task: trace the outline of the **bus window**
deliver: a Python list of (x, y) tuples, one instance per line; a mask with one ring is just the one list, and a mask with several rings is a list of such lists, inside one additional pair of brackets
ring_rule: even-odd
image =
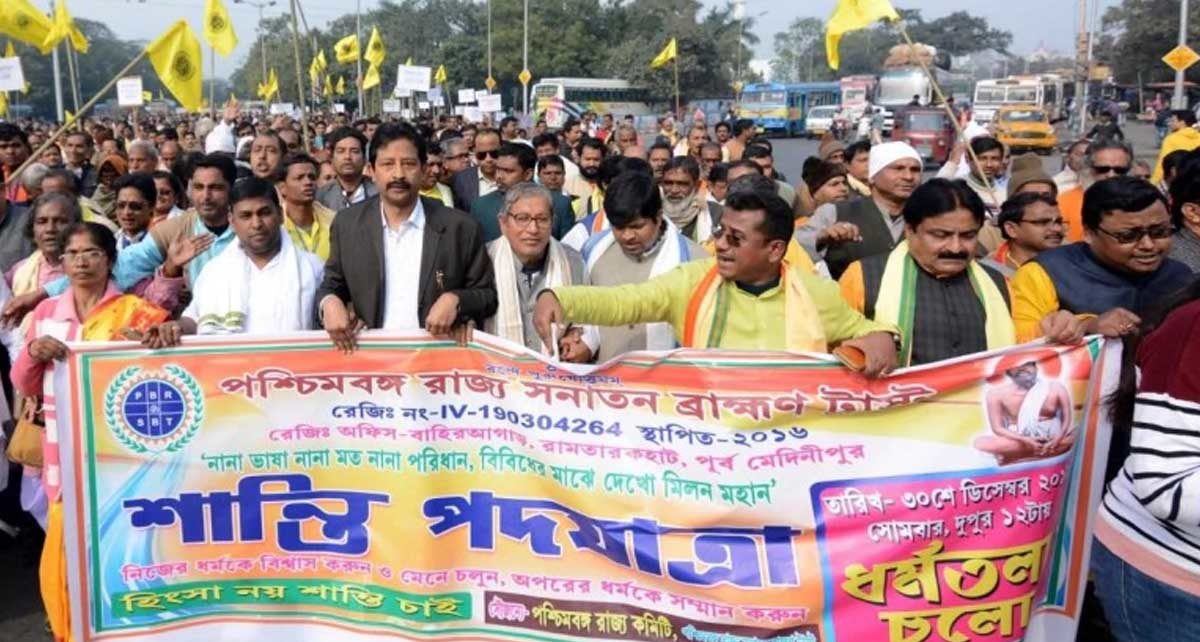
[(1000, 87), (978, 87), (976, 93), (975, 102), (988, 104), (1004, 102), (1004, 88)]
[(1015, 103), (1026, 103), (1037, 104), (1037, 88), (1033, 87), (1009, 87), (1007, 95), (1006, 102)]
[(561, 86), (557, 85), (547, 85), (541, 84), (537, 86), (536, 85), (534, 93), (535, 98), (553, 98), (558, 96), (561, 90)]

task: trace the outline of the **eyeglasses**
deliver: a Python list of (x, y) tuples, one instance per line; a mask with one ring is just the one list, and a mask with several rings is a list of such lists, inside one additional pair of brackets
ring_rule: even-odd
[(497, 148), (496, 150), (480, 151), (476, 151), (475, 154), (476, 159), (481, 161), (488, 157), (494, 159), (498, 158), (499, 154), (499, 150)]
[(1114, 174), (1118, 176), (1123, 176), (1129, 173), (1131, 169), (1129, 166), (1093, 166), (1092, 170), (1095, 175), (1099, 175)]
[(443, 160), (456, 160), (466, 158), (468, 157), (468, 153), (464, 152), (463, 153), (445, 156)]
[(1059, 217), (1060, 218), (1031, 219), (1023, 219), (1017, 222), (1020, 223), (1026, 223), (1040, 228), (1044, 228), (1052, 226), (1062, 227), (1066, 227), (1067, 223), (1063, 218)]
[(94, 248), (80, 251), (69, 250), (62, 253), (63, 262), (72, 263), (81, 258), (88, 262), (97, 260), (106, 254), (102, 250)]
[(1113, 232), (1098, 226), (1096, 229), (1108, 236), (1121, 245), (1130, 245), (1136, 243), (1146, 236), (1154, 240), (1160, 240), (1170, 238), (1174, 233), (1174, 228), (1170, 225), (1156, 225), (1156, 226), (1145, 228), (1131, 228)]
[(740, 235), (736, 232), (718, 224), (712, 231), (713, 240), (718, 240), (724, 238), (727, 244), (732, 248), (739, 248), (746, 238)]
[(521, 228), (527, 228), (532, 224), (539, 228), (545, 229), (551, 227), (551, 218), (547, 217), (533, 217), (526, 215), (508, 215), (508, 218), (516, 225)]

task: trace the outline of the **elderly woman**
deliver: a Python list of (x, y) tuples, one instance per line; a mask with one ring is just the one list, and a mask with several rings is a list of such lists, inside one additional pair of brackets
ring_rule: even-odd
[[(59, 242), (62, 260), (70, 285), (62, 295), (45, 300), (35, 308), (26, 334), (27, 346), (19, 355), (12, 369), (13, 386), (32, 404), (43, 398), (44, 379), (54, 361), (64, 359), (68, 352), (67, 341), (112, 341), (143, 332), (165, 320), (168, 315), (166, 311), (135, 296), (121, 294), (110, 278), (117, 256), (116, 241), (111, 231), (101, 225), (76, 221), (61, 231)], [(57, 482), (60, 477), (56, 450), (48, 447), (44, 452), (45, 471), (26, 469), (22, 485), (22, 502), (46, 529), (41, 568), (42, 595), (55, 640), (67, 639), (69, 631), (62, 507)], [(55, 435), (49, 435), (44, 444), (58, 443)]]
[(122, 156), (112, 155), (105, 158), (99, 165), (97, 171), (98, 182), (96, 190), (91, 198), (92, 203), (99, 214), (111, 219), (114, 213), (116, 201), (116, 194), (113, 186), (118, 177), (127, 173), (128, 163)]
[(60, 244), (60, 234), (66, 228), (81, 221), (82, 214), (78, 201), (69, 194), (58, 192), (47, 192), (34, 201), (25, 234), (32, 240), (36, 249), (26, 258), (18, 262), (5, 276), (14, 296), (26, 295), (40, 290), (48, 283), (63, 276), (64, 272), (61, 260), (62, 248)]

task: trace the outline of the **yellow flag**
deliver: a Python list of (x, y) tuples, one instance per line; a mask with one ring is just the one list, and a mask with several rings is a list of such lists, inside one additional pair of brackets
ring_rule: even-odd
[(271, 97), (277, 95), (279, 92), (278, 78), (274, 67), (269, 72), (265, 83), (259, 84), (257, 88), (257, 95), (265, 101), (270, 101)]
[(88, 41), (78, 29), (68, 11), (65, 0), (56, 0), (55, 4), (54, 17), (51, 28), (42, 44), (44, 48), (49, 49), (56, 47), (63, 40), (69, 38), (73, 48), (80, 53), (86, 53), (88, 49)]
[(448, 79), (446, 70), (444, 65), (439, 65), (434, 75), (434, 84), (441, 85), (446, 83)]
[(376, 65), (372, 64), (369, 67), (363, 81), (363, 89), (366, 90), (380, 85), (381, 81), (379, 69)]
[(64, 124), (69, 124), (75, 120), (75, 115), (69, 110), (64, 110)]
[(344, 95), (346, 91), (345, 82), (344, 76), (339, 76), (335, 89), (335, 93), (338, 95)]
[(7, 92), (0, 92), (0, 117), (8, 117), (8, 105)]
[(153, 101), (153, 96), (152, 92), (143, 89), (142, 96), (143, 102), (149, 103)]
[(354, 34), (346, 37), (338, 41), (335, 45), (335, 56), (338, 62), (344, 64), (357, 61), (360, 56), (358, 37)]
[(373, 66), (377, 67), (382, 65), (386, 56), (386, 49), (379, 31), (377, 27), (373, 27), (366, 51), (362, 57)]
[(53, 26), (49, 17), (27, 0), (3, 0), (0, 4), (0, 33), (6, 34), (15, 39), (38, 48), (41, 53), (47, 54), (52, 50), (43, 45)]
[(882, 19), (893, 21), (899, 20), (899, 16), (889, 0), (839, 0), (827, 24), (826, 33), (826, 50), (828, 65), (833, 69), (838, 69), (840, 65), (838, 47), (841, 37), (848, 32), (868, 28), (875, 22)]
[(199, 41), (186, 20), (180, 20), (146, 48), (147, 55), (162, 83), (187, 111), (196, 111), (200, 106), (203, 98), (200, 47)]
[(228, 57), (236, 47), (238, 42), (230, 17), (222, 0), (206, 0), (204, 23), (204, 37), (211, 47), (223, 57)]
[(327, 64), (324, 56), (324, 52), (322, 49), (312, 60), (310, 66), (310, 74), (311, 84), (315, 85), (319, 84), (321, 76), (327, 68)]
[(406, 60), (405, 65), (406, 66), (412, 66), (413, 64), (413, 59), (410, 55)]
[(325, 97), (331, 97), (334, 93), (334, 89), (331, 78), (330, 76), (326, 75), (324, 81), (324, 86), (322, 94)]
[(9, 40), (6, 46), (4, 57), (9, 58), (16, 57), (16, 52), (11, 40)]
[(677, 55), (677, 43), (675, 38), (673, 37), (658, 55), (654, 58), (650, 64), (651, 68), (659, 68), (676, 59)]

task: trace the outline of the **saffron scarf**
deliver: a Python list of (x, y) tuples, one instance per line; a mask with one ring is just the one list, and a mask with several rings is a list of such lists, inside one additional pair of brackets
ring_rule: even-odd
[[(39, 587), (46, 610), (48, 622), (56, 642), (73, 640), (70, 629), (70, 605), (66, 573), (63, 505), (57, 489), (47, 488), (50, 499), (48, 509), (46, 535), (39, 568)], [(168, 312), (133, 295), (121, 295), (108, 300), (92, 310), (81, 326), (79, 336), (83, 341), (106, 341), (123, 339), (122, 330), (133, 329), (143, 332), (169, 318)], [(52, 421), (47, 420), (47, 467), (58, 467), (57, 457), (50, 458), (52, 449), (56, 454), (57, 435), (50, 433), (57, 429)]]
[[(722, 278), (715, 263), (697, 286), (689, 300), (684, 321), (683, 346), (691, 348), (719, 348), (725, 331), (729, 323), (730, 296), (737, 285)], [(781, 279), (779, 287), (783, 289), (785, 300), (785, 345), (787, 351), (824, 353), (828, 351), (826, 338), (818, 310), (804, 285), (801, 274), (785, 262), (781, 266)]]
[[(900, 328), (902, 341), (898, 362), (904, 365), (910, 365), (912, 349), (912, 334), (915, 316), (917, 272), (919, 268), (909, 252), (907, 241), (902, 241), (889, 255), (883, 274), (875, 307), (875, 321), (895, 325)], [(1001, 292), (992, 279), (977, 261), (970, 261), (968, 275), (973, 289), (984, 308), (986, 318), (985, 331), (988, 350), (992, 350), (1014, 345), (1016, 341), (1015, 327), (1008, 307)]]

